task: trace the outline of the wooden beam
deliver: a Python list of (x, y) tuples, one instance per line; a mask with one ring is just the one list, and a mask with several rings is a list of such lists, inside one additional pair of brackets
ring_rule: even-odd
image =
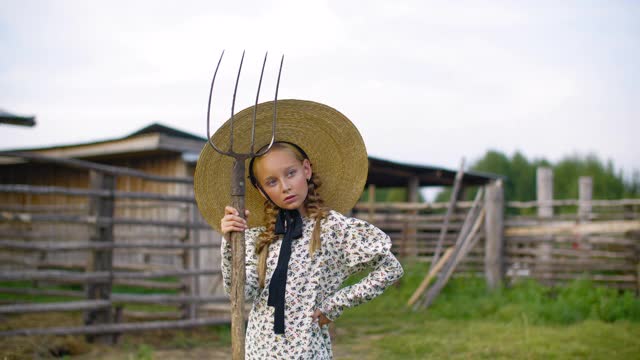
[(106, 300), (95, 300), (91, 301), (73, 301), (61, 303), (39, 303), (2, 305), (0, 308), (0, 314), (18, 314), (42, 312), (51, 312), (74, 311), (93, 310), (109, 308), (111, 306), (111, 302)]
[[(90, 253), (87, 271), (92, 272), (100, 272), (113, 273), (113, 249), (95, 249)], [(109, 281), (92, 282), (90, 281), (85, 285), (86, 299), (89, 301), (109, 301), (111, 297), (112, 282), (110, 276)], [(97, 218), (112, 218), (114, 214), (114, 204), (115, 200), (113, 196), (107, 197), (103, 197), (95, 196), (90, 199), (90, 213)], [(88, 309), (84, 314), (84, 325), (108, 324), (112, 322), (114, 314), (111, 306), (98, 309)], [(116, 179), (114, 175), (100, 173), (96, 171), (90, 171), (90, 186), (92, 189), (101, 190), (113, 193), (116, 185)], [(108, 244), (113, 244), (114, 240), (113, 223), (104, 224), (96, 223), (91, 238), (91, 242), (98, 242)], [(87, 335), (87, 342), (96, 342), (108, 344), (112, 344), (115, 339), (111, 336), (99, 336)]]
[(613, 220), (615, 221), (592, 222), (588, 223), (578, 224), (574, 221), (551, 222), (545, 225), (531, 226), (513, 227), (505, 229), (505, 236), (524, 236), (563, 235), (574, 235), (605, 234), (623, 234), (630, 231), (640, 230), (640, 220)]
[(580, 221), (584, 222), (589, 220), (592, 210), (591, 199), (592, 201), (593, 183), (592, 178), (587, 176), (583, 176), (579, 178), (579, 205), (578, 214)]
[(485, 276), (487, 283), (489, 289), (497, 289), (502, 283), (504, 271), (504, 259), (503, 255), (504, 241), (504, 227), (503, 223), (504, 219), (504, 193), (501, 179), (493, 182), (485, 187), (486, 192), (485, 203), (486, 214), (485, 221)]
[(538, 167), (536, 178), (538, 209), (538, 217), (543, 218), (549, 218), (553, 216), (553, 207), (550, 203), (553, 199), (553, 173), (551, 168), (543, 167)]

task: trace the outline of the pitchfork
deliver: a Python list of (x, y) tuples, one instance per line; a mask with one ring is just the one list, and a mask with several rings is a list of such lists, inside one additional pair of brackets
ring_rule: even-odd
[[(256, 113), (262, 80), (268, 53), (265, 54), (259, 81), (254, 108), (251, 135), (250, 149), (248, 153), (239, 153), (234, 150), (234, 134), (233, 130), (235, 101), (242, 66), (245, 53), (243, 52), (235, 84), (231, 109), (230, 128), (230, 145), (228, 150), (222, 150), (212, 142), (210, 134), (210, 112), (213, 89), (217, 73), (225, 51), (223, 51), (216, 67), (211, 84), (207, 114), (207, 137), (209, 145), (220, 154), (233, 157), (231, 188), (232, 205), (239, 213), (240, 217), (245, 218), (245, 161), (253, 157), (260, 156), (269, 151), (275, 140), (278, 90), (284, 55), (281, 60), (276, 84), (272, 125), (272, 134), (270, 142), (266, 147), (256, 153), (254, 150), (256, 118)], [(244, 308), (245, 266), (245, 243), (244, 232), (231, 232), (232, 256), (231, 297), (231, 311), (232, 359), (244, 359), (245, 330), (243, 312)]]

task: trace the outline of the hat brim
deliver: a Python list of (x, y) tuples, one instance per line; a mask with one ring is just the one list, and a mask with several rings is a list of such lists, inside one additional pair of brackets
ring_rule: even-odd
[[(316, 102), (300, 100), (278, 100), (277, 107), (276, 141), (286, 141), (298, 145), (307, 153), (312, 165), (312, 171), (319, 176), (322, 182), (319, 192), (328, 207), (339, 212), (345, 213), (352, 209), (362, 194), (368, 173), (368, 158), (363, 139), (354, 124), (345, 116), (333, 108)], [(216, 231), (220, 231), (220, 221), (224, 214), (224, 207), (231, 204), (231, 177), (233, 158), (219, 153), (206, 143), (200, 154), (196, 167), (194, 179), (194, 189), (197, 205), (203, 217)], [(233, 129), (234, 135), (233, 150), (238, 153), (249, 153), (254, 105), (241, 111), (234, 116)], [(272, 134), (273, 102), (259, 103), (256, 110), (255, 143), (255, 151), (270, 142)], [(263, 225), (264, 199), (248, 180), (248, 159), (244, 180), (246, 184), (245, 206), (250, 212), (249, 223), (250, 227)], [(216, 146), (223, 150), (229, 150), (231, 129), (229, 120), (216, 131), (211, 139)]]

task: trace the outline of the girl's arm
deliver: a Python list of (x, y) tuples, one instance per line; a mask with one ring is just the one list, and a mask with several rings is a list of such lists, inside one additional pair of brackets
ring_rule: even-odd
[(341, 315), (344, 309), (358, 305), (370, 300), (379, 295), (389, 286), (398, 280), (403, 274), (402, 266), (391, 252), (391, 242), (389, 236), (376, 227), (364, 221), (353, 218), (346, 218), (344, 222), (342, 242), (338, 245), (342, 254), (340, 261), (343, 273), (348, 276), (366, 268), (373, 268), (369, 274), (356, 284), (341, 289), (324, 300), (318, 308), (327, 318), (333, 321)]
[[(245, 284), (245, 299), (252, 299), (256, 297), (259, 291), (258, 284), (257, 264), (258, 260), (255, 251), (255, 242), (257, 237), (261, 230), (256, 228), (252, 229), (247, 229), (247, 222), (238, 215), (238, 211), (232, 207), (228, 206), (225, 209), (225, 215), (221, 220), (221, 229), (223, 233), (221, 247), (222, 262), (221, 269), (225, 293), (229, 296), (231, 285), (232, 261), (232, 253), (231, 244), (229, 240), (231, 231), (245, 231), (245, 271), (246, 275)], [(244, 216), (249, 216), (248, 210)]]
[[(245, 298), (248, 300), (252, 300), (259, 294), (257, 266), (258, 260), (255, 250), (255, 240), (260, 232), (256, 227), (245, 231), (245, 262), (246, 266), (245, 270), (246, 274), (245, 285)], [(221, 269), (224, 285), (225, 294), (229, 295), (231, 286), (232, 260), (231, 242), (226, 240), (223, 236), (221, 245), (222, 263)]]

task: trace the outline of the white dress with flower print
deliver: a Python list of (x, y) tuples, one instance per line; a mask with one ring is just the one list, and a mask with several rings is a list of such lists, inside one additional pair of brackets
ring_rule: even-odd
[[(273, 329), (274, 317), (274, 308), (267, 305), (269, 281), (277, 263), (282, 237), (270, 245), (265, 285), (261, 290), (258, 286), (257, 259), (255, 251), (255, 241), (264, 228), (253, 228), (245, 231), (246, 249), (246, 299), (254, 301), (248, 322), (245, 344), (245, 355), (247, 359), (332, 359), (331, 343), (327, 326), (321, 327), (312, 321), (311, 316), (316, 308), (331, 320), (337, 319), (344, 309), (366, 302), (380, 294), (403, 275), (403, 268), (391, 252), (391, 242), (388, 236), (378, 228), (364, 221), (332, 211), (321, 223), (321, 249), (310, 257), (309, 245), (315, 220), (303, 217), (303, 237), (293, 240), (286, 285), (285, 312), (285, 334), (275, 334)], [(225, 290), (228, 294), (231, 282), (231, 244), (223, 239), (222, 244), (222, 268)], [(344, 280), (351, 275), (366, 268), (372, 268), (371, 272), (359, 282), (351, 286), (340, 288)]]

